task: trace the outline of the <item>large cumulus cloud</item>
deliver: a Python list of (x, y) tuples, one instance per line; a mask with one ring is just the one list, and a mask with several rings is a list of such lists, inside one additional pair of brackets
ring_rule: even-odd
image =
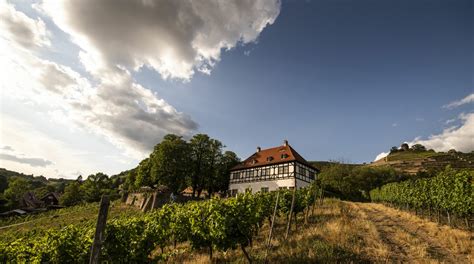
[(265, 26), (273, 23), (280, 12), (280, 2), (276, 0), (240, 0), (224, 1), (218, 0), (196, 1), (152, 0), (70, 0), (61, 1), (46, 0), (42, 6), (43, 10), (50, 15), (58, 26), (71, 35), (73, 40), (82, 48), (81, 59), (89, 71), (96, 72), (118, 66), (130, 69), (137, 69), (144, 65), (148, 65), (160, 73), (163, 78), (176, 78), (190, 80), (196, 69), (208, 74), (220, 58), (221, 50), (235, 47), (239, 42), (244, 43), (255, 41)]
[(36, 20), (30, 18), (23, 13), (16, 10), (14, 6), (4, 1), (0, 1), (0, 32), (2, 33), (1, 38), (16, 42), (21, 47), (28, 49), (36, 48), (50, 45), (49, 34), (43, 21), (39, 18)]

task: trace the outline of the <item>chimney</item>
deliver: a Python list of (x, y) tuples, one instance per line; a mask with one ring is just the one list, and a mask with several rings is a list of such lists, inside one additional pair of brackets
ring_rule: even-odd
[(288, 146), (288, 140), (285, 139), (283, 142), (284, 144), (282, 145), (287, 146)]
[(261, 147), (259, 145), (257, 148), (257, 152), (260, 152), (261, 151)]

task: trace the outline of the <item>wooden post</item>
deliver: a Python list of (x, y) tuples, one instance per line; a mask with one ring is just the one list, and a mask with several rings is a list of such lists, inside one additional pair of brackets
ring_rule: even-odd
[(317, 186), (315, 184), (315, 190), (314, 195), (315, 193), (314, 197), (314, 201), (312, 205), (312, 209), (311, 216), (312, 218), (314, 214), (314, 209), (317, 202), (317, 192), (318, 194), (317, 190)]
[(275, 222), (276, 214), (278, 207), (279, 198), (280, 190), (278, 190), (276, 198), (276, 200), (273, 214), (272, 219), (269, 235), (267, 243), (267, 247), (266, 250), (264, 263), (268, 263), (266, 262), (269, 250), (271, 246), (271, 242), (273, 231), (274, 224)]
[(296, 185), (296, 175), (295, 178), (295, 185), (293, 190), (292, 201), (290, 210), (289, 214), (289, 218), (286, 231), (285, 238), (286, 239), (287, 239), (290, 231), (292, 219), (292, 216), (294, 208), (295, 198), (297, 186)]
[(99, 259), (101, 247), (103, 242), (103, 237), (106, 225), (106, 221), (107, 217), (108, 209), (110, 203), (110, 199), (108, 195), (103, 195), (101, 199), (98, 218), (96, 227), (96, 231), (94, 236), (94, 240), (92, 245), (90, 259), (90, 264), (97, 264), (99, 263)]

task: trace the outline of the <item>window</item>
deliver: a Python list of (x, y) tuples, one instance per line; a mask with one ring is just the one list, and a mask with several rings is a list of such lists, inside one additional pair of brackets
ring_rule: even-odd
[(232, 189), (231, 192), (231, 196), (235, 197), (236, 195), (237, 197), (238, 191), (237, 189), (236, 189)]
[(279, 168), (278, 166), (278, 174), (283, 174), (284, 172), (284, 167), (280, 166)]
[(289, 155), (285, 153), (286, 154), (281, 154), (281, 159), (285, 159), (289, 157)]
[(279, 190), (283, 190), (287, 189), (287, 187), (279, 187)]
[(261, 190), (261, 192), (268, 192), (269, 190), (269, 188), (267, 187), (262, 187)]
[(292, 186), (287, 188), (291, 189), (289, 190), (293, 190), (295, 188)]
[(267, 160), (269, 162), (273, 160), (273, 158), (274, 157), (271, 156), (267, 157), (266, 161)]

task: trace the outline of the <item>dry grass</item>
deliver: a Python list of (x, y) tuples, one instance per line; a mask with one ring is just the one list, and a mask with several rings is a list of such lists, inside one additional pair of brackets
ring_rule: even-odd
[[(470, 239), (472, 234), (468, 232), (438, 225), (405, 212), (400, 211), (377, 204), (352, 203), (329, 199), (325, 201), (323, 205), (316, 208), (315, 215), (309, 218), (309, 223), (304, 227), (302, 215), (298, 220), (299, 226), (298, 231), (293, 231), (289, 239), (285, 240), (283, 236), (285, 229), (285, 218), (280, 218), (277, 223), (274, 238), (272, 242), (273, 246), (268, 255), (267, 263), (357, 263), (374, 262), (378, 263), (395, 262), (428, 263), (472, 263), (472, 243)], [(188, 244), (180, 244), (175, 250), (168, 249), (167, 263), (210, 263), (207, 251), (192, 251)], [(266, 223), (253, 243), (253, 247), (248, 251), (255, 263), (263, 263), (265, 259), (265, 243), (269, 230)], [(236, 249), (225, 252), (214, 252), (213, 263), (247, 263), (240, 249)]]

